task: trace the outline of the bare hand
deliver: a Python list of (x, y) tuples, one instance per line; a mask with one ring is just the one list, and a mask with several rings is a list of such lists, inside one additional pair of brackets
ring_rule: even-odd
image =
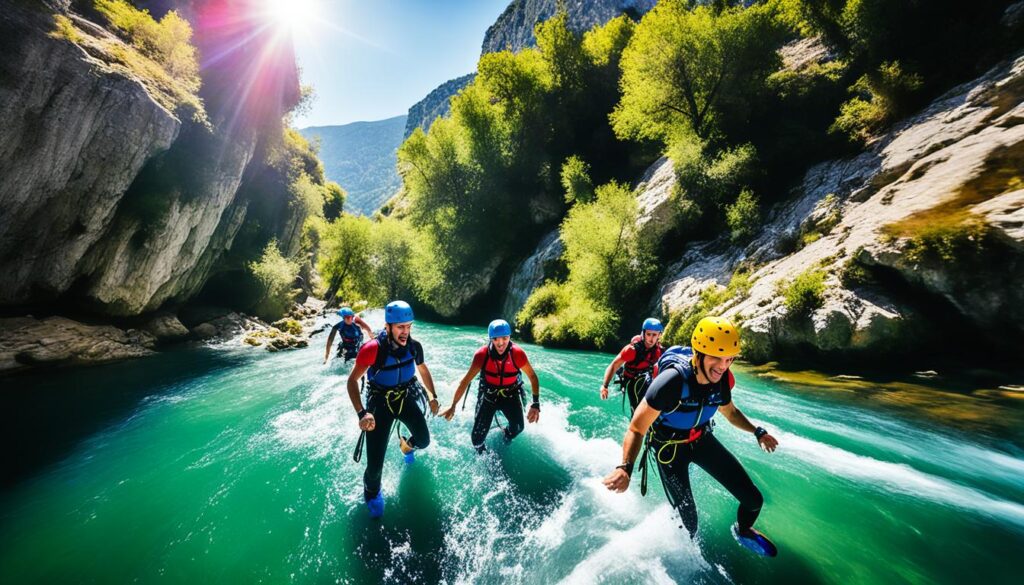
[(775, 451), (778, 445), (778, 441), (774, 437), (769, 434), (764, 434), (758, 441), (762, 449), (767, 452), (771, 453)]
[(539, 421), (540, 409), (532, 405), (527, 414), (527, 419), (529, 423), (535, 423)]
[(609, 490), (620, 493), (624, 492), (628, 488), (630, 481), (630, 475), (623, 469), (617, 467), (614, 471), (604, 478), (603, 483)]
[(456, 409), (455, 405), (452, 405), (439, 413), (439, 416), (443, 418), (447, 421), (451, 421), (454, 415), (455, 415)]
[(609, 391), (607, 387), (608, 386), (602, 386), (600, 390), (600, 396), (602, 400), (607, 400), (609, 395)]
[(330, 356), (325, 356), (324, 361), (324, 362), (322, 363), (327, 364), (329, 357)]
[(439, 405), (438, 400), (435, 398), (429, 401), (429, 405), (432, 415), (438, 415)]
[(373, 414), (367, 412), (359, 422), (359, 428), (364, 431), (370, 432), (375, 429), (375, 420)]

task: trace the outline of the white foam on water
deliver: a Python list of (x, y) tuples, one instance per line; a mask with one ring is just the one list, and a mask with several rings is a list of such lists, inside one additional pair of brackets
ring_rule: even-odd
[(888, 462), (854, 454), (839, 448), (784, 432), (776, 432), (777, 437), (785, 448), (776, 454), (789, 454), (830, 473), (863, 483), (873, 485), (875, 489), (931, 501), (940, 504), (959, 508), (1024, 527), (1024, 505), (995, 498), (983, 492), (919, 471), (908, 465)]
[(620, 575), (628, 582), (663, 583), (675, 583), (662, 563), (663, 557), (673, 557), (686, 561), (684, 565), (692, 570), (688, 575), (678, 575), (685, 581), (690, 581), (699, 574), (710, 569), (696, 544), (681, 534), (675, 522), (670, 506), (663, 504), (642, 518), (633, 526), (625, 530), (612, 531), (606, 535), (606, 543), (581, 559), (570, 574), (560, 582), (566, 584), (589, 584)]

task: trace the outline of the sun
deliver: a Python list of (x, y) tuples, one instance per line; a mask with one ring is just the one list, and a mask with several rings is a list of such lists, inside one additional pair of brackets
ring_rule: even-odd
[(317, 0), (264, 0), (264, 18), (272, 25), (279, 26), (292, 32), (296, 33), (308, 28), (318, 17), (318, 6)]

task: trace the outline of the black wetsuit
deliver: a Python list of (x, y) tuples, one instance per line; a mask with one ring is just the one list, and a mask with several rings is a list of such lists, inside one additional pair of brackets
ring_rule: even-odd
[[(692, 537), (697, 533), (698, 519), (689, 476), (689, 464), (694, 462), (722, 485), (739, 501), (737, 521), (741, 530), (750, 528), (758, 516), (763, 504), (763, 496), (739, 462), (713, 435), (709, 423), (697, 426), (704, 430), (698, 439), (686, 444), (665, 444), (664, 439), (687, 439), (689, 432), (666, 426), (660, 418), (652, 425), (653, 437), (662, 439), (651, 441), (651, 456), (655, 458), (663, 485), (670, 502), (679, 512), (684, 525)], [(660, 372), (648, 389), (645, 397), (648, 404), (664, 414), (673, 411), (680, 403), (683, 386), (683, 375), (687, 375), (690, 394), (699, 402), (709, 403), (708, 397), (716, 395), (720, 406), (731, 402), (730, 375), (725, 375), (717, 384), (699, 385), (692, 370), (687, 368), (685, 374), (674, 368), (669, 368)]]
[(504, 432), (506, 440), (511, 440), (523, 431), (525, 425), (521, 395), (522, 391), (522, 384), (520, 383), (512, 387), (501, 390), (490, 389), (482, 385), (478, 395), (475, 420), (471, 436), (473, 446), (479, 452), (485, 450), (484, 441), (491, 428), (495, 414), (499, 409), (503, 414), (508, 422)]
[[(422, 449), (430, 445), (430, 435), (425, 418), (426, 394), (415, 377), (407, 381), (390, 388), (379, 387), (371, 383), (365, 408), (375, 417), (375, 430), (366, 433), (366, 445), (367, 467), (364, 473), (364, 496), (366, 500), (372, 499), (380, 492), (382, 471), (388, 443), (394, 436), (393, 424), (397, 419), (410, 431), (409, 444), (415, 448)], [(417, 341), (410, 339), (407, 348), (396, 349), (392, 348), (392, 353), (403, 353), (408, 350), (413, 354), (415, 364), (420, 366), (424, 361), (422, 346)]]

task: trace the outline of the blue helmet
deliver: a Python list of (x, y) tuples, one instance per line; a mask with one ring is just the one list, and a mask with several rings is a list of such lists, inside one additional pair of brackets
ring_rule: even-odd
[(642, 327), (642, 331), (652, 331), (661, 332), (665, 329), (659, 320), (654, 318), (647, 318), (643, 323)]
[(337, 312), (339, 316), (343, 317), (354, 316), (355, 314), (351, 308), (347, 307), (343, 307)]
[(414, 316), (413, 311), (410, 305), (404, 301), (396, 300), (386, 305), (385, 310), (385, 323), (390, 324), (404, 323), (414, 321)]
[(511, 336), (511, 328), (508, 322), (502, 319), (496, 319), (491, 322), (488, 327), (488, 337), (492, 339), (498, 337)]

